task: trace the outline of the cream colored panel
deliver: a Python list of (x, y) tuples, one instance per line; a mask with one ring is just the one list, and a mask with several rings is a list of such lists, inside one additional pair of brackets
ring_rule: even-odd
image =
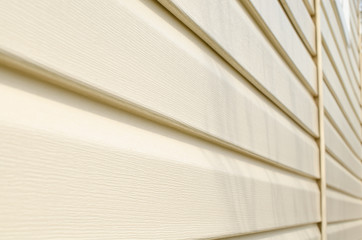
[(344, 137), (347, 144), (351, 147), (352, 151), (356, 154), (357, 157), (362, 158), (362, 151), (360, 139), (356, 135), (357, 133), (353, 131), (350, 125), (349, 125), (340, 109), (325, 83), (323, 85), (323, 95), (324, 99), (325, 109), (329, 114), (339, 129), (341, 133)]
[(330, 222), (342, 221), (362, 218), (362, 200), (360, 199), (354, 198), (336, 191), (327, 188), (327, 221)]
[(304, 3), (306, 7), (311, 15), (314, 15), (315, 11), (314, 2), (314, 0), (303, 0)]
[[(354, 29), (352, 26), (351, 28), (351, 32), (353, 36), (355, 36), (351, 42), (351, 49), (349, 50), (352, 54), (352, 58), (354, 62), (357, 66), (357, 70), (360, 70), (358, 69), (359, 63), (359, 56), (358, 44), (355, 40), (355, 38), (358, 38), (357, 29)], [(360, 81), (359, 83), (358, 81), (358, 85), (361, 85)]]
[(362, 235), (362, 220), (359, 220), (355, 221), (351, 221), (338, 223), (328, 224), (327, 227), (327, 234), (328, 240), (360, 240)]
[(360, 130), (361, 128), (359, 118), (354, 112), (341, 83), (336, 74), (335, 70), (330, 61), (329, 56), (328, 57), (323, 47), (322, 53), (322, 57), (323, 71), (327, 81), (329, 83), (328, 85), (333, 91), (338, 100), (342, 107), (342, 109), (346, 114), (353, 127), (354, 131), (361, 137), (361, 133)]
[(357, 197), (362, 198), (362, 184), (361, 180), (360, 180), (354, 176), (334, 159), (328, 154), (326, 154), (326, 179), (327, 185), (331, 186), (340, 190), (348, 193)]
[(357, 47), (354, 42), (350, 44), (347, 49), (347, 52), (350, 58), (351, 62), (350, 64), (353, 72), (356, 77), (355, 78), (354, 77), (357, 88), (357, 93), (359, 96), (360, 90), (360, 81), (359, 64), (359, 60)]
[[(351, 27), (352, 38), (352, 42), (357, 45), (358, 45), (359, 39), (359, 37), (357, 33), (359, 26), (359, 20), (357, 15), (359, 10), (359, 7), (355, 7), (355, 5), (350, 3), (349, 5), (350, 7), (350, 16), (352, 20), (350, 23)], [(358, 3), (357, 6), (359, 5)]]
[(326, 16), (331, 26), (330, 30), (333, 36), (342, 58), (343, 65), (340, 66), (346, 69), (348, 76), (348, 78), (343, 80), (349, 82), (346, 84), (351, 84), (355, 95), (358, 96), (358, 85), (356, 81), (357, 76), (352, 72), (350, 59), (348, 58), (347, 54), (346, 43), (342, 36), (343, 32), (341, 32), (336, 17), (335, 13), (331, 5), (331, 4), (330, 0), (321, 0), (322, 4), (324, 8)]
[(342, 61), (339, 52), (336, 50), (338, 49), (334, 41), (328, 25), (323, 11), (321, 11), (321, 27), (323, 38), (324, 41), (326, 46), (326, 50), (328, 50), (331, 55), (333, 59), (333, 63), (336, 68), (338, 74), (342, 80), (342, 81), (347, 92), (347, 95), (350, 99), (355, 112), (359, 115), (360, 113), (359, 101), (354, 92), (351, 85), (349, 80), (347, 79), (348, 77)]
[(319, 229), (317, 225), (307, 225), (305, 226), (288, 228), (288, 229), (277, 230), (275, 231), (262, 233), (258, 233), (246, 236), (233, 237), (229, 238), (225, 238), (225, 240), (320, 240), (320, 233)]
[(325, 137), (326, 147), (328, 151), (335, 155), (338, 160), (357, 177), (361, 179), (362, 177), (362, 165), (361, 161), (357, 159), (357, 158), (351, 151), (337, 132), (331, 124), (328, 119), (325, 119)]
[[(359, 54), (358, 45), (359, 39), (357, 31), (358, 31), (358, 20), (355, 24), (355, 21), (350, 21), (350, 36), (351, 34), (350, 41), (350, 45), (346, 46), (345, 44), (342, 45), (347, 52), (348, 56), (351, 61), (350, 65), (352, 68), (353, 73), (354, 71), (354, 78), (356, 82), (357, 87), (358, 86), (360, 85), (359, 64), (359, 59), (358, 52)], [(350, 16), (353, 20), (357, 20), (353, 18), (354, 12), (353, 10), (357, 10), (355, 9), (351, 9), (350, 14), (351, 12)], [(335, 6), (337, 6), (335, 4), (331, 4), (333, 7), (335, 12), (337, 11)], [(343, 34), (341, 27), (337, 28), (339, 29), (340, 34)], [(351, 3), (349, 7), (354, 7)], [(359, 90), (360, 89), (356, 89), (358, 94)], [(336, 17), (338, 20), (338, 15)]]
[(300, 36), (305, 45), (313, 56), (316, 53), (315, 48), (316, 50), (315, 30), (315, 26), (309, 13), (308, 10), (301, 0), (296, 1), (294, 0), (280, 0), (289, 17)]
[[(161, 0), (160, 2), (204, 40), (223, 57), (266, 95), (275, 102), (313, 135), (318, 136), (317, 115), (317, 111), (313, 99), (288, 66), (282, 59), (262, 33), (248, 14), (244, 8), (237, 0), (223, 1), (219, 1), (199, 0), (195, 1)], [(316, 85), (315, 76), (309, 80), (314, 80), (313, 89), (315, 94)], [(309, 108), (305, 107), (307, 104)]]
[(315, 181), (274, 167), (179, 132), (84, 98), (53, 86), (1, 69), (0, 74), (0, 131), (3, 135), (0, 139), (0, 207), (1, 211), (0, 226), (0, 239), (189, 239), (216, 237), (267, 230), (295, 225), (319, 222), (319, 191)]
[(305, 83), (309, 85), (312, 89), (316, 90), (317, 81), (316, 76), (317, 74), (315, 65), (311, 57), (289, 20), (278, 0), (242, 0), (242, 2), (246, 3), (253, 9), (253, 13), (262, 24), (266, 26), (276, 41), (285, 52), (293, 67), (295, 67)]
[[(275, 163), (281, 164), (312, 176), (318, 176), (318, 149), (315, 141), (232, 69), (197, 38), (190, 33), (155, 2), (123, 1), (47, 1), (37, 0), (29, 2), (30, 1), (3, 1), (0, 11), (0, 46), (4, 50), (61, 75), (66, 81), (78, 84), (80, 89), (90, 89), (92, 94), (117, 100), (119, 104), (133, 107), (146, 114), (152, 114), (159, 118), (166, 119), (169, 124), (178, 125), (190, 132), (252, 154)], [(311, 117), (314, 127), (316, 123), (316, 107), (308, 101), (300, 100), (291, 103), (301, 107), (301, 113)], [(293, 83), (289, 82), (287, 89), (292, 95), (300, 96)], [(274, 88), (280, 90), (281, 86), (275, 83)]]

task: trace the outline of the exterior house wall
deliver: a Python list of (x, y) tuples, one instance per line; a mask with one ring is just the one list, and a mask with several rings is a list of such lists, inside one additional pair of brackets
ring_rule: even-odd
[(26, 0), (0, 1), (0, 178), (0, 239), (271, 239), (276, 240), (359, 239), (362, 235), (362, 203), (361, 92), (358, 0), (349, 0), (351, 34), (346, 38), (336, 0), (300, 0), (158, 0), (62, 1)]

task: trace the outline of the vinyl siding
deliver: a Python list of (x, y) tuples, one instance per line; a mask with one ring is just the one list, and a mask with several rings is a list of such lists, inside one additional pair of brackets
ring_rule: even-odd
[(362, 186), (361, 177), (362, 169), (361, 156), (362, 152), (361, 143), (361, 123), (360, 92), (359, 51), (357, 45), (356, 39), (359, 39), (356, 12), (356, 4), (350, 1), (351, 13), (351, 20), (348, 24), (351, 26), (350, 41), (349, 45), (345, 39), (344, 32), (340, 24), (337, 10), (337, 6), (334, 1), (326, 1), (322, 0), (323, 23), (322, 32), (324, 40), (324, 50), (323, 57), (325, 84), (324, 90), (326, 118), (326, 140), (327, 150), (331, 155), (326, 155), (327, 205), (327, 239), (361, 239), (361, 222)]
[[(233, 0), (227, 1), (189, 0), (149, 0), (72, 1), (66, 0), (0, 1), (0, 193), (0, 239), (149, 239), (314, 240), (335, 239), (358, 240), (361, 235), (362, 203), (362, 169), (360, 83), (357, 4), (351, 1), (351, 43), (347, 45), (334, 1), (323, 0), (319, 9), (312, 0), (289, 1)], [(315, 41), (318, 35), (315, 14), (320, 12), (322, 42)], [(321, 232), (320, 223), (327, 223), (326, 232)], [(321, 68), (315, 63), (322, 58)], [(323, 73), (322, 79), (318, 79), (318, 71)]]

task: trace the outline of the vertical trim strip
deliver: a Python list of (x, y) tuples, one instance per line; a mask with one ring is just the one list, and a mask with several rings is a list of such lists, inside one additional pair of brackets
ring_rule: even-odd
[(318, 182), (320, 189), (320, 199), (321, 219), (320, 226), (321, 236), (321, 240), (326, 240), (326, 228), (327, 224), (326, 215), (326, 185), (325, 162), (325, 146), (324, 123), (324, 113), (323, 90), (323, 80), (322, 57), (322, 40), (320, 18), (321, 4), (320, 0), (315, 0), (315, 14), (314, 18), (316, 33), (316, 53), (315, 62), (317, 66), (317, 75), (318, 91), (317, 102), (318, 108), (319, 130), (319, 137), (318, 141), (320, 153), (319, 155), (320, 167), (320, 178)]

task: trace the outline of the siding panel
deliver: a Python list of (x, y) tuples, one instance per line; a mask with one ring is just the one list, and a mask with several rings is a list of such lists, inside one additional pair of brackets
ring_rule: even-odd
[(347, 95), (350, 99), (353, 107), (356, 114), (360, 115), (360, 108), (358, 100), (353, 90), (350, 82), (349, 82), (347, 73), (342, 62), (342, 60), (337, 49), (338, 49), (336, 44), (334, 41), (325, 16), (322, 10), (321, 13), (321, 26), (323, 39), (325, 43), (326, 51), (327, 49), (329, 53), (332, 58), (331, 60), (337, 71), (337, 73), (343, 83), (343, 85), (346, 90), (348, 94)]
[(360, 180), (354, 176), (334, 159), (328, 154), (326, 154), (326, 179), (327, 185), (331, 186), (341, 191), (346, 192), (358, 198), (362, 198), (362, 184), (361, 180)]
[(342, 109), (345, 113), (348, 119), (351, 123), (355, 132), (361, 137), (360, 128), (361, 128), (359, 119), (358, 115), (356, 115), (352, 108), (352, 107), (348, 99), (347, 94), (344, 90), (340, 80), (339, 80), (334, 68), (331, 63), (329, 57), (323, 47), (322, 56), (323, 70), (327, 83), (331, 90), (337, 98), (336, 98), (342, 107)]
[(329, 120), (325, 118), (325, 137), (326, 147), (328, 151), (334, 155), (335, 155), (339, 162), (340, 162), (351, 172), (357, 177), (361, 179), (362, 177), (361, 175), (362, 171), (362, 165), (361, 161), (357, 159), (357, 158), (351, 151), (345, 143), (341, 137), (331, 124)]
[(323, 240), (337, 239), (356, 240), (362, 238), (362, 158), (361, 99), (359, 59), (359, 25), (357, 0), (350, 0), (351, 45), (345, 41), (334, 0), (110, 0), (106, 1), (36, 0), (0, 1), (0, 239), (88, 239), (214, 239), (237, 240)]
[(362, 220), (358, 220), (356, 221), (344, 222), (340, 223), (328, 224), (327, 227), (328, 240), (352, 239), (359, 240), (362, 235)]
[[(332, 32), (342, 57), (343, 61), (345, 65), (344, 65), (349, 75), (350, 79), (346, 81), (350, 81), (357, 96), (359, 91), (357, 77), (358, 75), (356, 70), (355, 72), (357, 65), (356, 66), (354, 62), (351, 61), (350, 50), (350, 49), (347, 45), (347, 43), (342, 35), (343, 34), (344, 35), (343, 31), (339, 26), (339, 22), (338, 24), (339, 19), (336, 18), (340, 17), (337, 15), (336, 17), (337, 9), (332, 9), (336, 7), (335, 6), (334, 2), (333, 4), (329, 1), (322, 1), (328, 20), (331, 26), (333, 26), (330, 31)], [(352, 35), (350, 32), (350, 37), (352, 37)]]
[(303, 0), (304, 3), (308, 10), (311, 15), (314, 15), (315, 11), (315, 5), (314, 1), (316, 0)]
[(361, 144), (356, 132), (353, 131), (353, 130), (347, 121), (337, 104), (334, 98), (327, 87), (324, 83), (323, 88), (323, 94), (325, 106), (325, 108), (331, 118), (336, 125), (344, 139), (354, 153), (360, 160), (361, 158), (362, 151), (361, 147)]
[(0, 207), (2, 214), (0, 221), (0, 239), (48, 239), (52, 238), (101, 239), (173, 239), (219, 237), (311, 223), (319, 221), (319, 193), (316, 181), (293, 174), (187, 135), (76, 95), (61, 89), (12, 72), (2, 68), (0, 72), (0, 108), (0, 130), (4, 137), (0, 139), (1, 154), (0, 159), (1, 190)]
[(227, 238), (224, 240), (285, 240), (289, 239), (296, 240), (320, 240), (320, 233), (318, 228), (317, 225), (308, 225), (306, 226), (298, 227), (279, 230), (275, 231), (249, 235), (247, 236), (241, 236), (237, 237)]
[[(11, 2), (4, 3), (3, 12), (0, 17), (4, 22), (12, 25), (10, 30), (4, 24), (1, 30), (5, 33), (0, 38), (1, 48), (35, 64), (42, 66), (52, 72), (60, 72), (65, 78), (93, 91), (93, 95), (103, 95), (164, 119), (175, 125), (180, 125), (190, 133), (201, 135), (237, 149), (288, 167), (312, 176), (318, 176), (318, 149), (314, 139), (307, 134), (234, 71), (230, 68), (197, 39), (153, 2), (116, 1), (98, 2), (92, 5), (92, 1), (77, 2), (70, 5), (67, 1), (54, 1), (50, 3), (42, 1), (24, 1), (22, 5)], [(302, 106), (301, 110), (305, 115), (316, 119), (316, 106), (299, 101), (291, 103)], [(294, 94), (295, 85), (289, 84), (289, 91)], [(106, 21), (103, 16), (110, 16), (110, 20)], [(55, 16), (58, 20), (46, 21)], [(23, 18), (30, 18), (24, 25)]]
[(316, 51), (315, 36), (315, 26), (309, 13), (306, 7), (302, 1), (286, 0), (280, 0), (284, 8), (297, 31), (301, 39), (312, 55), (315, 55)]
[[(264, 36), (239, 2), (234, 0), (228, 1), (211, 1), (206, 0), (190, 1), (176, 1), (162, 0), (161, 3), (183, 22), (188, 26), (211, 46), (250, 81), (292, 116), (314, 136), (318, 135), (315, 107), (312, 102), (312, 98), (293, 73)], [(303, 103), (309, 105), (313, 112), (306, 116), (303, 112)], [(316, 90), (315, 75), (310, 80), (314, 94)], [(293, 89), (289, 88), (293, 85)]]
[(270, 0), (266, 1), (262, 0), (244, 0), (242, 2), (249, 6), (256, 18), (267, 30), (271, 35), (271, 40), (275, 39), (275, 41), (287, 58), (292, 67), (296, 69), (298, 74), (306, 84), (314, 90), (316, 90), (316, 67), (311, 57), (286, 15), (278, 0)]
[(327, 218), (328, 222), (344, 221), (356, 219), (362, 219), (362, 200), (354, 198), (336, 191), (327, 188)]

